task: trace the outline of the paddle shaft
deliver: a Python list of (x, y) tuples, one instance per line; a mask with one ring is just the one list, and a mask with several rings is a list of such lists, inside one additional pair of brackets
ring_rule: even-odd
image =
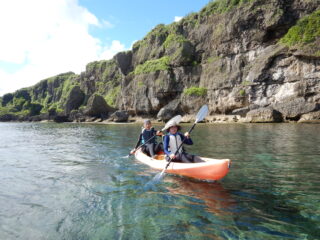
[[(148, 143), (158, 135), (155, 135), (149, 139), (143, 144), (138, 147), (137, 147), (135, 151), (139, 150), (139, 149)], [(131, 154), (130, 152), (129, 157)]]
[[(186, 136), (176, 151), (174, 155), (177, 155), (180, 149), (183, 145), (184, 141), (188, 138)], [(171, 157), (164, 170), (164, 171), (168, 168), (172, 160), (172, 159)], [(190, 127), (189, 134), (193, 131), (193, 130), (196, 124), (196, 121), (191, 128)]]

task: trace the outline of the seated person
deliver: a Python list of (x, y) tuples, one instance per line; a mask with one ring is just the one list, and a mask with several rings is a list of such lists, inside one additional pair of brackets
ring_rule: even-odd
[[(157, 143), (156, 140), (156, 136), (160, 136), (163, 134), (159, 131), (157, 131), (153, 128), (150, 120), (145, 120), (144, 123), (141, 134), (139, 136), (138, 142), (133, 150), (131, 150), (130, 154), (134, 154), (137, 149), (140, 145), (145, 144), (143, 147), (142, 146), (142, 151), (149, 156), (153, 158), (155, 157), (158, 152), (162, 150), (162, 143)], [(150, 138), (154, 138), (152, 140), (148, 141)], [(149, 142), (146, 144), (145, 145), (146, 142)]]
[(181, 146), (177, 154), (175, 154), (182, 143), (184, 143), (188, 145), (192, 145), (193, 143), (188, 132), (187, 131), (184, 135), (178, 131), (182, 128), (176, 123), (174, 121), (171, 125), (167, 126), (167, 130), (168, 134), (164, 137), (164, 151), (166, 155), (166, 160), (169, 161), (176, 162), (188, 163), (203, 162), (200, 158), (194, 155), (186, 153), (183, 148)]

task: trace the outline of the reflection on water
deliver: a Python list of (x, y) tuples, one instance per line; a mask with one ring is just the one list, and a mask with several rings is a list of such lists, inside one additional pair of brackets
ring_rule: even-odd
[(139, 125), (92, 125), (68, 124), (0, 123), (0, 239), (320, 239), (320, 168), (319, 125), (286, 124), (240, 125), (198, 125), (193, 134), (194, 146), (188, 147), (189, 151), (207, 157), (232, 159), (232, 167), (229, 173), (221, 182), (205, 182), (166, 174), (162, 180), (156, 183), (152, 181), (158, 172), (151, 169), (132, 158), (124, 158), (135, 144), (140, 129)]
[(170, 177), (172, 178), (167, 178), (166, 182), (169, 182), (173, 184), (173, 187), (167, 187), (167, 189), (171, 194), (179, 196), (180, 195), (190, 198), (192, 203), (198, 205), (205, 205), (207, 211), (212, 213), (218, 216), (228, 215), (236, 205), (236, 201), (232, 199), (232, 195), (223, 187), (222, 183), (218, 182), (212, 182), (198, 181), (196, 180), (177, 177)]

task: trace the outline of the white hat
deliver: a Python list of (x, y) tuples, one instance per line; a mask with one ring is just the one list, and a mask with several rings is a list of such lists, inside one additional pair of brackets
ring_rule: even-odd
[(181, 120), (181, 116), (179, 115), (177, 115), (177, 116), (173, 118), (169, 121), (167, 122), (165, 126), (162, 130), (163, 131), (167, 130), (171, 127), (173, 126), (177, 126), (180, 127), (179, 124)]

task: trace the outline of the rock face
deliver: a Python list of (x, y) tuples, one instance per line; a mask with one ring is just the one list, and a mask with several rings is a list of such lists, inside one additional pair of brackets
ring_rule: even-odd
[(4, 122), (11, 121), (15, 121), (19, 119), (14, 115), (12, 114), (4, 114), (0, 116), (0, 121)]
[(70, 114), (71, 111), (75, 109), (78, 109), (82, 104), (85, 98), (85, 94), (82, 91), (79, 86), (74, 86), (71, 90), (67, 98), (66, 104), (65, 106), (65, 110), (67, 114)]
[(115, 122), (127, 122), (129, 117), (129, 115), (127, 111), (118, 111), (114, 112), (110, 117), (109, 120), (111, 120)]
[[(307, 20), (313, 17), (317, 18), (320, 12), (320, 0), (243, 0), (239, 1), (217, 0), (208, 3), (200, 12), (190, 14), (178, 22), (167, 25), (159, 24), (141, 40), (134, 44), (132, 50), (115, 55), (113, 59), (93, 62), (88, 64), (85, 71), (79, 75), (71, 73), (62, 74), (45, 80), (30, 88), (20, 90), (13, 94), (5, 95), (2, 100), (2, 106), (6, 107), (13, 103), (17, 104), (16, 110), (21, 112), (25, 102), (42, 104), (44, 109), (64, 110), (70, 115), (73, 109), (86, 109), (85, 114), (96, 117), (104, 117), (115, 109), (126, 111), (136, 115), (157, 117), (161, 120), (166, 120), (179, 113), (191, 115), (196, 113), (203, 104), (208, 104), (211, 115), (239, 115), (243, 118), (247, 116), (260, 122), (278, 121), (278, 112), (287, 120), (298, 120), (305, 114), (318, 110), (320, 102), (320, 36), (314, 35), (308, 36), (307, 43), (291, 44), (293, 39), (301, 41), (297, 36), (285, 41), (286, 37), (294, 34), (294, 28), (302, 21), (306, 24), (318, 23), (318, 20)], [(309, 25), (300, 31), (311, 29), (311, 34), (317, 33), (318, 26)], [(101, 97), (94, 97), (97, 93)]]
[(107, 105), (107, 104), (103, 97), (99, 95), (95, 94), (88, 99), (87, 107), (84, 112), (84, 114), (93, 117), (98, 117), (105, 118), (109, 115), (107, 114), (110, 113), (114, 111), (114, 109)]
[(248, 112), (246, 116), (246, 120), (247, 122), (256, 123), (266, 123), (281, 122), (283, 121), (282, 114), (279, 112), (271, 108), (261, 108), (259, 109), (253, 110)]
[(313, 112), (306, 114), (302, 115), (299, 121), (299, 123), (320, 123), (320, 111), (316, 111), (318, 112)]
[(157, 115), (157, 119), (159, 120), (166, 121), (170, 119), (181, 112), (180, 106), (181, 104), (179, 99), (178, 99), (171, 101), (171, 102), (162, 108), (160, 110), (158, 114)]

